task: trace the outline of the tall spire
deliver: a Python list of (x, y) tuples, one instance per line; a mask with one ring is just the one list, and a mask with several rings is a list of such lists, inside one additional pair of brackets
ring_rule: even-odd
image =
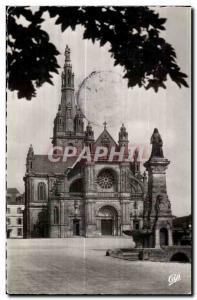
[[(72, 72), (71, 55), (71, 51), (67, 44), (64, 53), (65, 60), (64, 61), (64, 65), (61, 77), (62, 82), (61, 91), (62, 95), (61, 96), (61, 100), (56, 117), (54, 121), (54, 126), (53, 139), (52, 141), (53, 145), (57, 146), (61, 145), (65, 146), (70, 143), (75, 144), (81, 145), (83, 140), (84, 134), (83, 121), (83, 117), (80, 113), (75, 101), (74, 88), (74, 73)], [(78, 136), (80, 139), (80, 141), (77, 140)]]
[(71, 53), (70, 49), (67, 44), (65, 50), (64, 56), (65, 54), (65, 58), (64, 69), (62, 73), (62, 90), (68, 89), (70, 90), (74, 90), (74, 73), (72, 73), (72, 67), (71, 63), (70, 54)]

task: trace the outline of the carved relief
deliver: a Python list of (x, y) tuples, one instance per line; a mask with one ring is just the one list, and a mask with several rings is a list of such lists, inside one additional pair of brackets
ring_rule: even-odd
[(164, 213), (169, 212), (170, 209), (171, 211), (171, 206), (170, 202), (167, 197), (163, 197), (162, 195), (158, 195), (156, 202), (156, 209), (157, 213), (166, 212)]

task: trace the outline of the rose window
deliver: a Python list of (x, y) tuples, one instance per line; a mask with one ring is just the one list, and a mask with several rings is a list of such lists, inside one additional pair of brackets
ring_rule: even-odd
[(112, 187), (114, 183), (114, 177), (112, 173), (110, 171), (106, 170), (102, 172), (98, 175), (97, 181), (100, 187), (104, 189), (108, 189)]

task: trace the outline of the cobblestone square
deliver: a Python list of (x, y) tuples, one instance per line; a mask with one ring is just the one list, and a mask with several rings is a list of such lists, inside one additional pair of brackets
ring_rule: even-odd
[[(179, 263), (165, 263), (138, 261), (129, 261), (112, 258), (105, 255), (105, 250), (113, 244), (117, 247), (118, 240), (114, 243), (112, 239), (97, 239), (74, 238), (70, 239), (43, 239), (21, 240), (7, 240), (7, 291), (11, 294), (165, 294), (186, 294), (190, 293), (191, 287), (191, 264)], [(181, 280), (169, 286), (168, 283), (168, 276), (173, 273), (179, 273)]]

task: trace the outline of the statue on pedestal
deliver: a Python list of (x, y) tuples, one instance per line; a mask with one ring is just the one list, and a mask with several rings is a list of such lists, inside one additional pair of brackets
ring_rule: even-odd
[(151, 158), (153, 157), (157, 157), (164, 158), (162, 146), (163, 146), (163, 142), (161, 137), (157, 128), (155, 128), (153, 133), (151, 137), (152, 150), (151, 154)]

